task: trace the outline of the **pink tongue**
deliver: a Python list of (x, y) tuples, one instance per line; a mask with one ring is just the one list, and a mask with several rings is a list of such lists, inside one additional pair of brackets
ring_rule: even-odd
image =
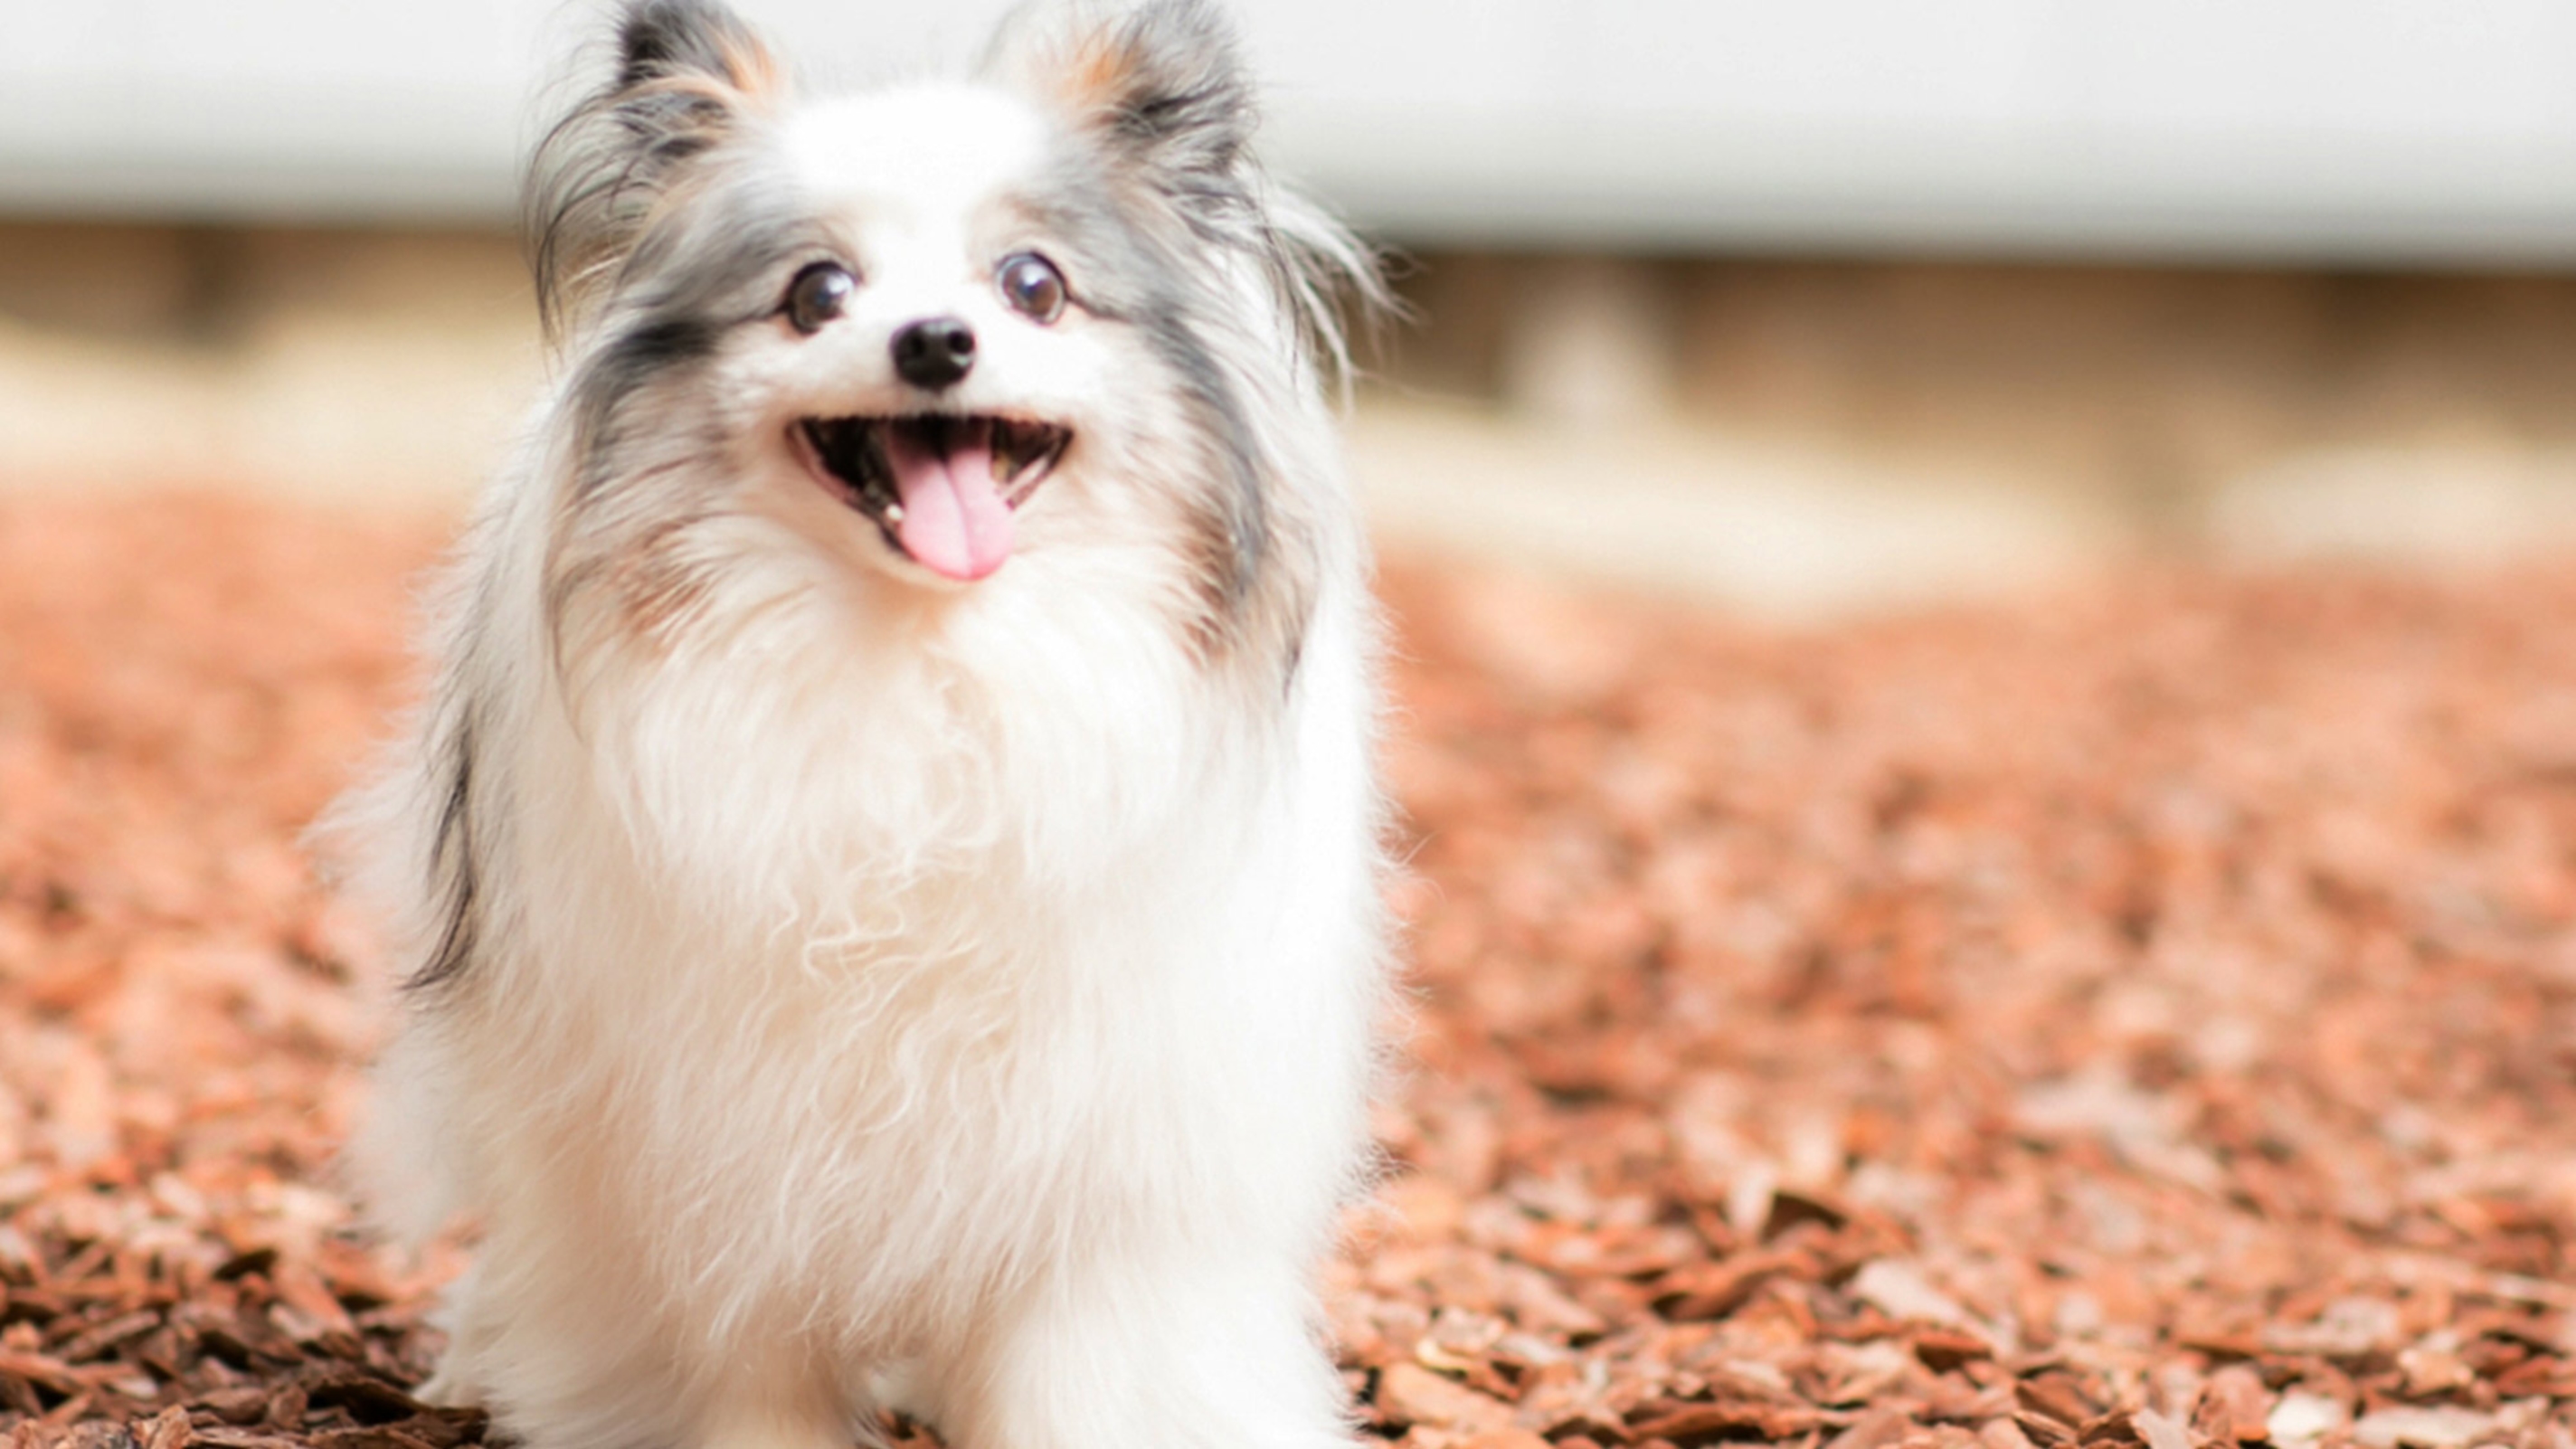
[(914, 428), (898, 427), (887, 429), (887, 449), (903, 513), (895, 531), (903, 547), (917, 562), (946, 577), (961, 581), (975, 581), (997, 570), (1010, 553), (1014, 519), (993, 478), (988, 424), (973, 423), (959, 426), (944, 457), (926, 445)]

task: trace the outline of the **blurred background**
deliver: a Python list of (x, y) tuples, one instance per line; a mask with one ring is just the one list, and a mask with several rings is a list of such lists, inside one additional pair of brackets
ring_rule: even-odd
[[(1390, 541), (1808, 617), (2043, 584), (2138, 560), (2353, 557), (2453, 565), (2576, 542), (2576, 4), (2568, 0), (1613, 0), (1235, 0), (1269, 96), (1269, 158), (1402, 255), (1401, 285), (1419, 317), (1377, 354), (1352, 430), (1370, 510)], [(254, 488), (391, 508), (455, 508), (499, 453), (543, 368), (511, 225), (517, 157), (580, 84), (604, 6), (547, 0), (401, 4), (319, 0), (0, 0), (0, 488)], [(963, 64), (1007, 6), (997, 0), (745, 0), (799, 72), (830, 85)]]

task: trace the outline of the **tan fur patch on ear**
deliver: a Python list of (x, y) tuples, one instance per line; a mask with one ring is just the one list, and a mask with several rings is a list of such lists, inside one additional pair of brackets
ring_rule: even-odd
[(1138, 81), (1139, 54), (1113, 34), (1096, 34), (1080, 40), (1064, 65), (1055, 72), (1057, 99), (1078, 115), (1113, 112), (1130, 102)]
[(753, 37), (728, 35), (719, 39), (718, 48), (724, 70), (734, 89), (744, 98), (766, 107), (772, 106), (783, 97), (786, 87), (785, 75), (768, 49)]
[(632, 87), (627, 95), (662, 94), (688, 96), (710, 102), (725, 112), (776, 112), (788, 89), (786, 76), (766, 47), (749, 36), (723, 36), (716, 40), (722, 75), (693, 70), (664, 75)]

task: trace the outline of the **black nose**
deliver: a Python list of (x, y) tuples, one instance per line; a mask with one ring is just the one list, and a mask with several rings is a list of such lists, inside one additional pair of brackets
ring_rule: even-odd
[(949, 316), (918, 321), (899, 329), (890, 343), (896, 372), (906, 381), (925, 390), (941, 390), (961, 380), (972, 368), (976, 350), (975, 334), (965, 321)]

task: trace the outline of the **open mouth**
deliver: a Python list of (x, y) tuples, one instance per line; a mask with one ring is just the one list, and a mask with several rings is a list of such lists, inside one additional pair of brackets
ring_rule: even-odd
[(851, 506), (874, 521), (892, 546), (933, 572), (962, 582), (980, 579), (999, 567), (1010, 552), (1015, 512), (1058, 463), (1071, 442), (1071, 431), (1055, 424), (993, 415), (924, 414), (898, 417), (851, 417), (804, 420), (791, 431), (811, 470)]

